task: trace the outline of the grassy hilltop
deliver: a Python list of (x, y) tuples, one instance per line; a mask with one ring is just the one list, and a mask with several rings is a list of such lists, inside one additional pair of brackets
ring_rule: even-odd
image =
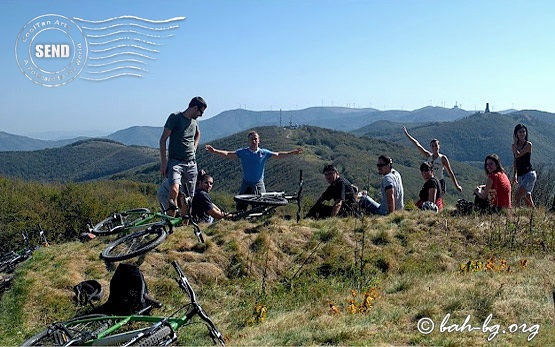
[[(170, 314), (181, 301), (169, 261), (178, 260), (190, 278), (204, 308), (210, 313), (229, 344), (238, 346), (281, 345), (337, 345), (504, 346), (549, 346), (555, 344), (553, 292), (555, 280), (551, 273), (554, 265), (555, 235), (554, 215), (540, 210), (521, 209), (498, 215), (454, 217), (447, 211), (437, 214), (403, 210), (390, 216), (359, 219), (302, 220), (299, 224), (276, 217), (260, 222), (223, 222), (203, 229), (207, 235), (206, 248), (198, 247), (191, 229), (187, 227), (178, 228), (161, 246), (147, 255), (141, 266), (152, 295), (165, 304), (163, 308), (155, 311), (156, 315)], [(72, 303), (72, 286), (85, 279), (98, 279), (107, 291), (112, 274), (98, 256), (108, 240), (99, 237), (88, 243), (70, 242), (39, 249), (32, 259), (17, 269), (13, 285), (0, 299), (0, 345), (17, 345), (50, 322), (74, 317), (76, 310)], [(180, 331), (179, 345), (208, 345), (210, 341), (203, 326), (194, 325)], [(440, 326), (448, 313), (450, 317), (446, 326), (463, 323), (468, 315), (472, 326), (482, 328), (491, 313), (488, 329), (499, 328), (497, 336), (490, 331), (439, 332)], [(425, 336), (417, 330), (417, 323), (426, 316), (436, 323), (434, 332)]]

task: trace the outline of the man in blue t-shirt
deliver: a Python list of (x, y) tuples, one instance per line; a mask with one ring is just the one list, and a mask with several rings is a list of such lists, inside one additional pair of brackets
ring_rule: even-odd
[[(251, 131), (248, 135), (248, 147), (242, 148), (235, 151), (229, 151), (216, 149), (210, 145), (205, 146), (206, 150), (225, 158), (240, 159), (242, 166), (243, 180), (238, 194), (256, 194), (265, 192), (264, 175), (265, 164), (266, 160), (272, 157), (281, 158), (291, 155), (303, 153), (302, 147), (291, 151), (281, 152), (275, 152), (259, 147), (260, 137), (256, 131)], [(246, 209), (246, 205), (238, 204), (237, 209), (242, 210)]]
[[(160, 171), (163, 176), (169, 178), (170, 188), (168, 202), (169, 206), (178, 206), (177, 199), (180, 186), (185, 187), (184, 191), (193, 196), (197, 177), (196, 151), (200, 138), (200, 131), (198, 125), (197, 118), (202, 116), (206, 109), (207, 105), (202, 97), (197, 96), (191, 99), (187, 109), (182, 112), (172, 113), (168, 118), (164, 126), (164, 129), (160, 139), (160, 156), (161, 160)], [(168, 154), (166, 154), (166, 146), (169, 138)]]

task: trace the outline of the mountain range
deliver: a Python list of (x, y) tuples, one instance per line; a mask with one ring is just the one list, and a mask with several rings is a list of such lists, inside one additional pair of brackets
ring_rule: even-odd
[[(200, 119), (201, 137), (201, 142), (205, 143), (246, 130), (262, 126), (286, 126), (309, 125), (343, 131), (353, 131), (379, 120), (386, 120), (404, 123), (436, 121), (451, 121), (473, 113), (456, 107), (450, 109), (439, 107), (426, 107), (412, 111), (395, 110), (381, 111), (371, 108), (359, 109), (339, 107), (312, 107), (303, 110), (287, 111), (252, 111), (241, 109), (225, 111), (215, 116), (205, 120)], [(129, 128), (120, 130), (104, 137), (128, 145), (137, 145), (158, 148), (162, 127), (134, 126)], [(0, 132), (0, 151), (21, 151), (60, 147), (87, 137), (81, 137), (56, 141), (34, 139), (27, 137)]]
[[(257, 128), (265, 147), (277, 151), (290, 150), (300, 146), (304, 148), (304, 154), (282, 159), (270, 159), (266, 166), (265, 182), (268, 190), (284, 190), (292, 193), (298, 188), (299, 172), (303, 169), (304, 192), (315, 199), (327, 186), (321, 174), (322, 166), (334, 162), (342, 175), (362, 189), (367, 189), (374, 195), (378, 195), (380, 178), (374, 165), (379, 154), (388, 154), (394, 158), (395, 168), (402, 173), (407, 196), (410, 200), (416, 196), (422, 184), (422, 179), (418, 169), (422, 159), (417, 151), (405, 146), (380, 139), (356, 136), (350, 133), (305, 125), (294, 129), (271, 126)], [(58, 148), (19, 152), (0, 152), (0, 175), (27, 180), (46, 182), (82, 182), (101, 179), (120, 179), (157, 184), (161, 182), (159, 170), (159, 155), (157, 149), (147, 147), (129, 146), (108, 139), (88, 139)], [(241, 165), (239, 160), (228, 160), (212, 154), (201, 148), (197, 152), (198, 166), (213, 175), (215, 181), (214, 192), (236, 193), (241, 181)], [(458, 178), (466, 191), (470, 192), (473, 186), (482, 179), (482, 170), (453, 160), (452, 165), (455, 173), (463, 173)], [(216, 148), (231, 150), (246, 146), (247, 130), (212, 142)], [(450, 184), (450, 199), (461, 197)]]

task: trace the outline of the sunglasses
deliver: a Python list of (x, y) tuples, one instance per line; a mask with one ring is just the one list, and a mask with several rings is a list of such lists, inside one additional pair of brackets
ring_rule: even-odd
[(387, 166), (389, 164), (382, 163), (378, 163), (376, 166), (380, 168), (383, 167)]

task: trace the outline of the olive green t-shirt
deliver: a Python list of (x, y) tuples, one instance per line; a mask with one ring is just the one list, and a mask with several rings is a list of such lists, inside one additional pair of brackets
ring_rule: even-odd
[(198, 120), (186, 118), (182, 112), (178, 113), (172, 113), (168, 118), (164, 127), (172, 131), (171, 132), (168, 150), (169, 158), (177, 159), (183, 161), (190, 161), (195, 160), (195, 154), (194, 141), (195, 135), (198, 129)]

